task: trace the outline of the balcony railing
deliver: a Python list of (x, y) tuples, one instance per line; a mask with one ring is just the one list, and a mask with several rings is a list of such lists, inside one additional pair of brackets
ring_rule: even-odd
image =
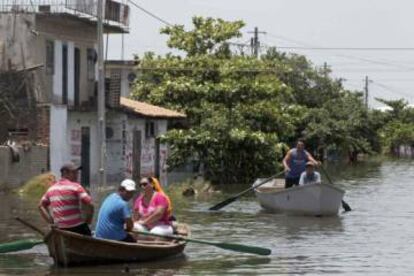
[[(69, 14), (96, 21), (97, 13), (97, 0), (0, 0), (0, 12), (6, 13), (13, 12), (45, 13), (62, 13)], [(114, 1), (112, 0), (104, 0), (105, 4), (105, 15), (106, 23), (117, 25), (127, 31), (129, 24), (129, 6), (125, 4), (127, 0)]]

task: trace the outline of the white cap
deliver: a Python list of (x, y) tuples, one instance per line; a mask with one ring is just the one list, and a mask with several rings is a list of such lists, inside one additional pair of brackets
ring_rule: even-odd
[(136, 189), (136, 184), (133, 180), (129, 179), (126, 179), (122, 181), (120, 185), (121, 187), (125, 188), (126, 191), (135, 191)]

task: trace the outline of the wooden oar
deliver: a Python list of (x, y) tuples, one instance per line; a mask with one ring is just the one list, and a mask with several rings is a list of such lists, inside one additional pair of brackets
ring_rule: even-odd
[(251, 187), (229, 198), (209, 208), (209, 210), (215, 211), (220, 209), (233, 202), (243, 195), (260, 186), (277, 177), (283, 174), (284, 173), (283, 171), (266, 179), (265, 179), (256, 185), (254, 185)]
[[(349, 204), (347, 203), (343, 200), (342, 201), (342, 208), (343, 208), (345, 212), (351, 211), (352, 210)], [(335, 186), (329, 175), (326, 170), (325, 170), (323, 166), (320, 166), (322, 171), (323, 171), (326, 177), (330, 183), (331, 185)]]
[(45, 243), (43, 242), (45, 241), (38, 239), (25, 239), (21, 240), (5, 243), (0, 244), (0, 253), (8, 253), (12, 252), (25, 250), (30, 249), (39, 244)]
[[(0, 244), (0, 253), (6, 253), (24, 250), (30, 249), (39, 244), (44, 243), (44, 240), (36, 239), (23, 239), (21, 240), (5, 243)], [(43, 236), (45, 236), (45, 232), (40, 229), (37, 227), (29, 223), (18, 217), (15, 217), (16, 220), (33, 230), (34, 230)]]
[(43, 236), (47, 235), (46, 234), (44, 231), (32, 224), (24, 220), (19, 217), (15, 217), (15, 219), (21, 223), (29, 228), (30, 228), (35, 231), (42, 235)]
[(215, 246), (223, 249), (230, 250), (238, 252), (254, 254), (267, 256), (271, 254), (271, 250), (266, 248), (245, 245), (239, 244), (210, 241), (201, 240), (197, 239), (187, 238), (175, 235), (163, 235), (142, 231), (134, 231), (134, 233), (145, 235), (158, 237), (170, 239), (179, 240), (201, 244)]

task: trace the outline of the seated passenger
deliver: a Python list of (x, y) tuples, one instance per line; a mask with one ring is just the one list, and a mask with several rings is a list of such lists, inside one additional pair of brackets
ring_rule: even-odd
[(156, 178), (145, 177), (140, 180), (140, 185), (144, 192), (136, 199), (134, 206), (134, 230), (139, 231), (149, 231), (156, 234), (163, 235), (173, 235), (173, 228), (170, 219), (172, 209), (169, 197), (165, 194)]
[(315, 171), (314, 164), (313, 162), (307, 162), (305, 171), (301, 174), (299, 182), (299, 186), (304, 186), (302, 185), (321, 183), (321, 177), (319, 173)]
[(128, 233), (132, 230), (133, 224), (131, 212), (127, 202), (132, 199), (136, 190), (136, 185), (134, 181), (130, 179), (126, 179), (121, 182), (117, 192), (109, 195), (102, 204), (99, 211), (95, 233), (95, 237), (99, 238), (117, 240), (127, 242), (136, 242), (135, 238)]

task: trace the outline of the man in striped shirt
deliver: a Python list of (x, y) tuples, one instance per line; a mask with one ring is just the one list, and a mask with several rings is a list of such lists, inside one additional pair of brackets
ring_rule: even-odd
[[(61, 167), (61, 179), (52, 185), (43, 196), (40, 202), (39, 207), (41, 215), (48, 223), (61, 229), (86, 235), (91, 235), (91, 231), (88, 225), (91, 223), (94, 209), (90, 195), (86, 191), (77, 181), (79, 168), (72, 163), (67, 163)], [(82, 216), (81, 205), (82, 203), (84, 205), (87, 212), (85, 220)]]

